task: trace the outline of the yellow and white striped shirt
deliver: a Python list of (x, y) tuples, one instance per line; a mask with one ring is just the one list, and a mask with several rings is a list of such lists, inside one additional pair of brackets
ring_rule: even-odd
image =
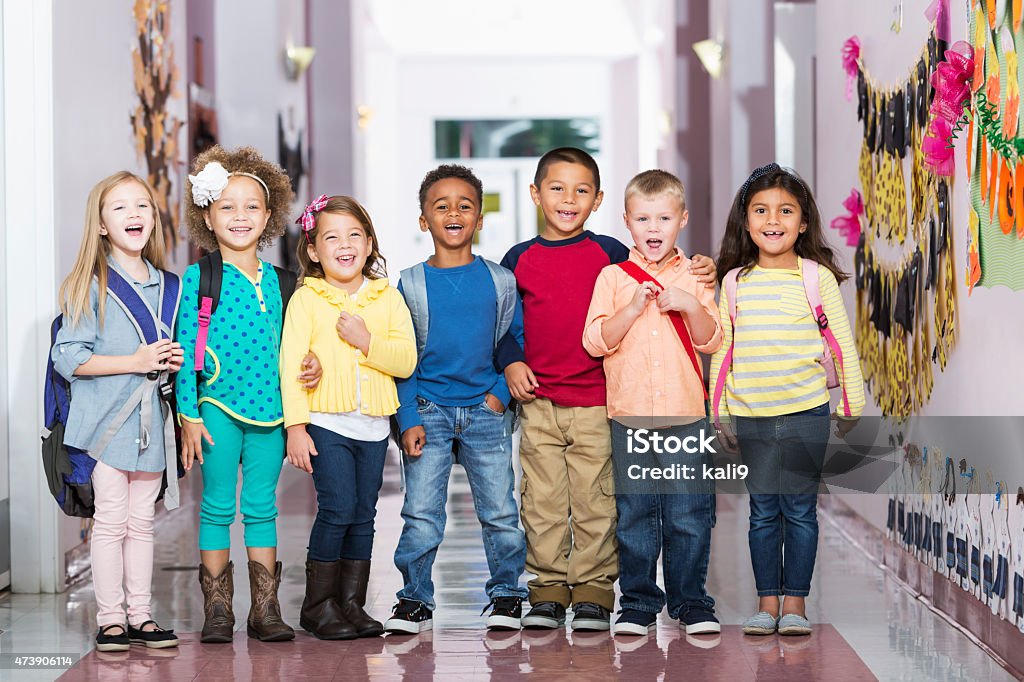
[[(735, 335), (732, 365), (719, 409), (720, 416), (768, 417), (795, 413), (816, 407), (829, 401), (825, 372), (818, 360), (822, 354), (823, 340), (807, 300), (799, 260), (796, 269), (767, 269), (756, 266), (738, 278), (735, 331), (729, 321), (729, 308), (726, 291), (722, 290), (719, 303), (724, 335), (723, 345), (712, 357), (710, 387), (715, 386), (726, 353)], [(859, 360), (849, 322), (836, 279), (829, 269), (821, 265), (818, 269), (821, 297), (830, 327), (839, 343), (843, 358), (842, 367), (836, 362), (840, 379), (846, 390), (851, 416), (860, 417), (865, 404), (865, 392)], [(844, 414), (841, 401), (837, 413)]]

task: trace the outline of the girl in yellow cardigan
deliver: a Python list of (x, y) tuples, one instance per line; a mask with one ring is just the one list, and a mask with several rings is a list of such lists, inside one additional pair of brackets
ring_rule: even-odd
[(315, 352), (323, 365), (323, 379), (313, 391), (296, 382), (281, 382), (289, 462), (312, 475), (317, 494), (318, 510), (310, 536), (306, 568), (306, 590), (299, 621), (302, 627), (320, 639), (347, 639), (382, 635), (384, 628), (364, 611), (377, 505), (388, 441), (389, 419), (399, 405), (394, 379), (410, 377), (417, 363), (412, 319), (401, 294), (389, 284), (371, 219), (359, 202), (347, 196), (321, 196), (307, 206), (299, 220), (304, 236), (297, 251), (304, 282), (290, 300), (285, 319), (280, 358), (283, 367), (297, 366), (309, 351)]

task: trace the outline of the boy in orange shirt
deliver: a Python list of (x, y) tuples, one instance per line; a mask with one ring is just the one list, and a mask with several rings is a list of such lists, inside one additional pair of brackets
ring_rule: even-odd
[[(657, 615), (667, 603), (669, 616), (678, 619), (688, 635), (720, 632), (713, 600), (704, 590), (716, 507), (713, 486), (701, 480), (704, 463), (711, 463), (703, 448), (711, 439), (704, 433), (706, 396), (697, 352), (712, 354), (722, 343), (722, 327), (713, 292), (688, 271), (689, 260), (674, 243), (688, 220), (683, 184), (671, 173), (655, 170), (636, 175), (626, 188), (624, 220), (635, 242), (626, 262), (605, 267), (598, 277), (587, 318), (582, 344), (591, 355), (604, 358), (616, 485), (617, 529), (621, 593), (619, 614), (612, 633), (642, 635), (655, 627)], [(646, 462), (661, 470), (682, 464), (696, 480), (658, 481), (638, 479)], [(657, 560), (664, 547), (665, 592), (656, 584)], [(663, 445), (684, 444), (684, 452), (667, 448), (658, 453), (658, 441), (650, 436), (661, 436)], [(645, 455), (654, 449), (655, 459)]]

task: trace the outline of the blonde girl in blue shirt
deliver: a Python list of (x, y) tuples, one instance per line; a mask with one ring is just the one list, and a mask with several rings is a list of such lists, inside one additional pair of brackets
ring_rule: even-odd
[[(65, 434), (65, 446), (86, 452), (97, 460), (92, 474), (95, 508), (91, 546), (91, 560), (99, 630), (95, 641), (99, 651), (124, 651), (136, 640), (152, 648), (175, 647), (178, 641), (172, 630), (163, 630), (150, 617), (153, 556), (153, 518), (167, 456), (174, 457), (174, 442), (165, 440), (159, 393), (143, 391), (141, 401), (104, 447), (102, 438), (128, 400), (147, 381), (147, 373), (175, 372), (183, 365), (182, 347), (166, 338), (148, 345), (141, 342), (131, 317), (119, 306), (111, 303), (106, 288), (110, 268), (131, 284), (153, 311), (159, 311), (164, 254), (162, 226), (152, 190), (144, 180), (124, 170), (100, 181), (89, 193), (83, 238), (74, 267), (60, 289), (59, 303), (65, 319), (52, 351), (55, 369), (70, 382), (72, 399)], [(127, 595), (127, 615), (123, 604)]]

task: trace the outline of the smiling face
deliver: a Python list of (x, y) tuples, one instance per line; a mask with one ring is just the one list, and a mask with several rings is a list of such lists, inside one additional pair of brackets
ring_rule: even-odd
[(597, 190), (594, 177), (590, 170), (582, 164), (562, 161), (550, 164), (539, 186), (531, 183), (530, 190), (533, 201), (542, 210), (545, 221), (545, 228), (542, 236), (547, 239), (558, 240), (571, 238), (582, 233), (586, 222), (592, 212), (597, 210), (603, 198), (603, 192)]
[(662, 193), (651, 198), (635, 193), (626, 200), (626, 209), (623, 217), (627, 228), (632, 236), (637, 248), (644, 257), (652, 263), (661, 264), (668, 260), (675, 252), (676, 240), (680, 231), (685, 227), (688, 219), (688, 213), (679, 198), (668, 193)]
[(482, 214), (476, 190), (467, 181), (457, 178), (444, 178), (431, 185), (427, 191), (419, 220), (421, 230), (430, 233), (437, 251), (443, 250), (453, 252), (471, 250), (473, 236), (477, 229), (482, 229)]
[(108, 191), (102, 202), (100, 213), (100, 234), (106, 236), (110, 243), (112, 249), (131, 257), (140, 257), (155, 227), (155, 208), (147, 188), (131, 179), (115, 186)]
[(349, 214), (321, 212), (317, 218), (317, 233), (314, 244), (307, 244), (307, 252), (312, 261), (320, 264), (324, 272), (325, 281), (350, 293), (357, 291), (364, 281), (363, 269), (372, 250), (372, 241), (359, 221)]
[(791, 194), (782, 188), (770, 188), (758, 192), (752, 196), (747, 208), (747, 229), (751, 238), (760, 251), (759, 263), (762, 267), (781, 268), (795, 268), (797, 263), (795, 247), (799, 235), (807, 230), (807, 224), (802, 215), (798, 200)]
[(213, 231), (219, 246), (237, 252), (255, 252), (259, 238), (266, 226), (271, 214), (267, 206), (267, 196), (262, 186), (254, 179), (239, 175), (230, 178), (226, 187), (219, 198), (211, 203), (205, 215), (206, 224)]

